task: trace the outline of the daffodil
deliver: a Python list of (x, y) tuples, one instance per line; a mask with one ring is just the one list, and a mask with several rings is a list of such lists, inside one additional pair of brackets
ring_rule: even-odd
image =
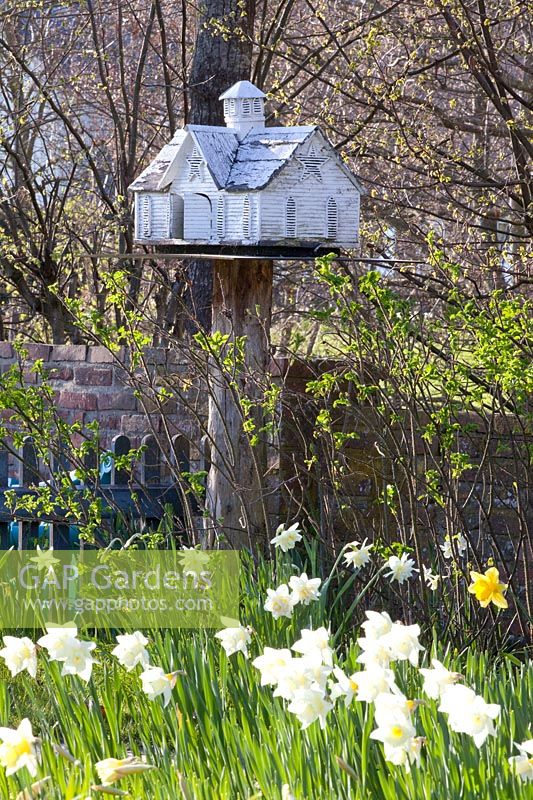
[(3, 639), (5, 647), (0, 651), (0, 655), (4, 660), (13, 677), (26, 669), (33, 679), (36, 677), (37, 665), (37, 654), (36, 647), (32, 641), (27, 637), (20, 638), (9, 636), (4, 636)]
[(432, 699), (438, 699), (446, 688), (446, 687), (454, 684), (463, 677), (458, 673), (449, 671), (441, 662), (434, 658), (431, 660), (432, 668), (422, 668), (419, 670), (424, 679), (423, 691)]
[(409, 660), (414, 667), (418, 666), (419, 653), (425, 648), (419, 643), (418, 638), (420, 634), (420, 628), (418, 624), (408, 626), (396, 621), (392, 626), (390, 631), (381, 638), (380, 642), (389, 648), (391, 660)]
[(248, 657), (248, 645), (251, 639), (251, 628), (240, 625), (233, 627), (228, 627), (216, 633), (215, 637), (219, 639), (228, 657), (237, 652), (242, 652), (245, 657)]
[(419, 571), (413, 567), (415, 567), (415, 561), (409, 558), (407, 553), (405, 551), (401, 557), (395, 556), (396, 555), (390, 556), (387, 562), (390, 572), (386, 573), (386, 577), (389, 577), (391, 581), (396, 580), (400, 585), (413, 576), (414, 573)]
[(433, 592), (437, 590), (440, 579), (442, 579), (440, 575), (432, 572), (430, 567), (423, 565), (424, 580), (429, 589)]
[(302, 726), (302, 730), (306, 728), (318, 719), (322, 730), (326, 725), (326, 717), (333, 707), (333, 704), (326, 698), (324, 693), (319, 686), (315, 685), (301, 691), (297, 693), (289, 705), (288, 710), (298, 718)]
[(499, 705), (486, 703), (482, 697), (478, 695), (470, 688), (459, 684), (447, 686), (441, 696), (439, 711), (448, 714), (448, 721), (451, 729), (460, 733), (465, 733), (473, 737), (476, 746), (480, 747), (489, 735), (495, 735), (494, 720), (499, 716), (501, 709)]
[(274, 619), (278, 619), (282, 617), (291, 617), (293, 612), (294, 600), (289, 591), (287, 584), (282, 584), (274, 590), (269, 588), (267, 590), (267, 599), (264, 605), (264, 609), (272, 614)]
[(365, 613), (367, 620), (363, 622), (361, 627), (364, 629), (366, 639), (379, 639), (391, 630), (393, 623), (391, 618), (387, 612), (378, 612), (371, 610), (367, 610)]
[(347, 547), (344, 557), (344, 562), (346, 566), (352, 566), (356, 572), (358, 571), (370, 561), (370, 552), (373, 547), (373, 544), (367, 545), (368, 539), (365, 539), (362, 544), (356, 541), (350, 543)]
[(47, 650), (51, 660), (62, 661), (67, 657), (73, 645), (73, 640), (77, 639), (77, 627), (46, 627), (47, 633), (37, 641), (37, 644)]
[(317, 601), (320, 597), (320, 593), (319, 589), (321, 582), (321, 578), (309, 578), (305, 572), (298, 576), (292, 576), (289, 581), (289, 586), (292, 591), (291, 596), (293, 605), (300, 603), (303, 605), (309, 605), (311, 601)]
[(332, 665), (333, 652), (330, 646), (330, 633), (326, 628), (322, 627), (315, 630), (309, 629), (302, 629), (300, 639), (292, 645), (292, 650), (303, 655), (319, 654), (323, 664), (330, 666)]
[(160, 667), (148, 667), (140, 676), (143, 690), (150, 700), (155, 700), (159, 695), (163, 695), (164, 699), (164, 706), (166, 707), (170, 701), (172, 693), (177, 681), (178, 672), (167, 673)]
[(469, 575), (473, 583), (468, 587), (468, 591), (474, 595), (482, 607), (487, 607), (491, 602), (500, 608), (508, 608), (508, 603), (503, 594), (507, 588), (507, 585), (499, 582), (499, 572), (495, 567), (491, 567), (483, 574), (472, 571)]
[(128, 775), (141, 773), (155, 768), (154, 766), (146, 763), (135, 757), (129, 757), (124, 759), (108, 758), (96, 763), (95, 767), (102, 785), (107, 786)]
[(149, 658), (148, 653), (145, 647), (148, 643), (148, 639), (138, 630), (131, 634), (118, 635), (116, 638), (118, 643), (111, 653), (116, 656), (121, 665), (125, 667), (127, 671), (132, 671), (139, 663), (146, 668), (149, 664)]
[(0, 727), (0, 763), (6, 770), (6, 775), (10, 776), (25, 766), (33, 777), (37, 772), (37, 757), (35, 749), (35, 745), (36, 739), (33, 735), (31, 723), (26, 717), (20, 723), (17, 729), (13, 729)]
[[(462, 557), (466, 551), (468, 544), (466, 539), (461, 533), (453, 537), (455, 543), (455, 547), (459, 556)], [(450, 559), (454, 557), (454, 551), (452, 541), (449, 536), (446, 536), (443, 545), (439, 545), (445, 559)]]
[(519, 778), (524, 782), (533, 781), (533, 738), (520, 744), (515, 743), (520, 753), (518, 756), (509, 757), (508, 761), (512, 769)]
[(333, 673), (337, 681), (338, 682), (331, 686), (331, 699), (335, 701), (342, 697), (347, 708), (350, 705), (357, 692), (359, 687), (358, 682), (358, 677), (359, 673), (354, 673), (350, 676), (346, 675), (342, 669), (335, 667)]
[(265, 647), (263, 654), (254, 659), (252, 663), (261, 673), (261, 686), (277, 684), (282, 673), (293, 661), (293, 657), (290, 650)]
[(275, 535), (271, 542), (275, 547), (280, 549), (284, 552), (294, 548), (297, 542), (302, 540), (302, 536), (299, 527), (298, 523), (295, 523), (286, 529), (284, 524), (278, 526)]
[(64, 655), (62, 659), (63, 664), (62, 673), (63, 676), (69, 674), (76, 675), (86, 682), (90, 680), (92, 672), (92, 668), (95, 661), (92, 657), (91, 653), (97, 646), (95, 642), (81, 641), (74, 638), (67, 642), (64, 648)]

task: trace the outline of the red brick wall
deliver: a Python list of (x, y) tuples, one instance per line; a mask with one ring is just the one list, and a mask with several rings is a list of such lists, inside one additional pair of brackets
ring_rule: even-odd
[[(28, 356), (22, 359), (9, 342), (0, 342), (0, 372), (4, 372), (15, 363), (22, 366), (24, 383), (36, 385), (41, 378), (31, 369), (37, 359), (41, 360), (49, 381), (55, 393), (55, 403), (63, 418), (69, 423), (80, 422), (85, 425), (97, 419), (100, 426), (102, 448), (108, 448), (112, 438), (118, 434), (130, 436), (133, 446), (137, 446), (144, 435), (161, 429), (161, 416), (158, 404), (151, 398), (149, 389), (140, 397), (135, 396), (133, 387), (128, 385), (127, 369), (130, 358), (125, 348), (121, 348), (115, 353), (111, 353), (107, 348), (98, 346), (29, 344), (22, 346)], [(184, 404), (171, 399), (164, 404), (164, 415), (170, 434), (185, 434), (195, 438), (192, 416)], [(147, 348), (144, 352), (144, 360), (149, 375), (158, 373), (171, 374), (180, 371), (180, 365), (176, 364), (175, 358), (165, 348)]]

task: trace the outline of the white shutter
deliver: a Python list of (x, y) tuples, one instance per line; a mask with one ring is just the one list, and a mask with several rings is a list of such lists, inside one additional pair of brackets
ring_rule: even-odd
[(337, 202), (333, 197), (329, 197), (326, 206), (326, 238), (331, 239), (337, 239), (338, 223), (338, 213)]
[(296, 202), (293, 197), (289, 197), (286, 202), (285, 226), (286, 230), (286, 237), (291, 238), (296, 237), (296, 229), (297, 225), (296, 212)]
[(245, 195), (243, 202), (243, 239), (250, 239), (250, 199), (248, 195)]
[(225, 205), (224, 196), (218, 196), (217, 205), (216, 226), (216, 230), (217, 238), (219, 241), (223, 239), (225, 234)]
[(150, 238), (152, 229), (151, 210), (152, 210), (151, 197), (148, 195), (144, 194), (139, 197), (140, 211), (139, 228), (140, 238)]

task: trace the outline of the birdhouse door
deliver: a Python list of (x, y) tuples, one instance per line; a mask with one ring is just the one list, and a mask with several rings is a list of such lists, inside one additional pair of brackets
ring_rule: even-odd
[(212, 206), (211, 201), (207, 195), (201, 194), (191, 194), (185, 196), (184, 211), (184, 240), (197, 240), (210, 241), (212, 237)]

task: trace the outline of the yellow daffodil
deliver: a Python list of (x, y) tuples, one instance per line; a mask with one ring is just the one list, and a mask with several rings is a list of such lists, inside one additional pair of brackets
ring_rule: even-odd
[(472, 583), (467, 590), (474, 595), (482, 607), (487, 607), (492, 601), (498, 608), (507, 608), (509, 604), (502, 593), (507, 589), (507, 585), (499, 582), (499, 572), (495, 567), (491, 567), (483, 574), (472, 571), (470, 575)]

